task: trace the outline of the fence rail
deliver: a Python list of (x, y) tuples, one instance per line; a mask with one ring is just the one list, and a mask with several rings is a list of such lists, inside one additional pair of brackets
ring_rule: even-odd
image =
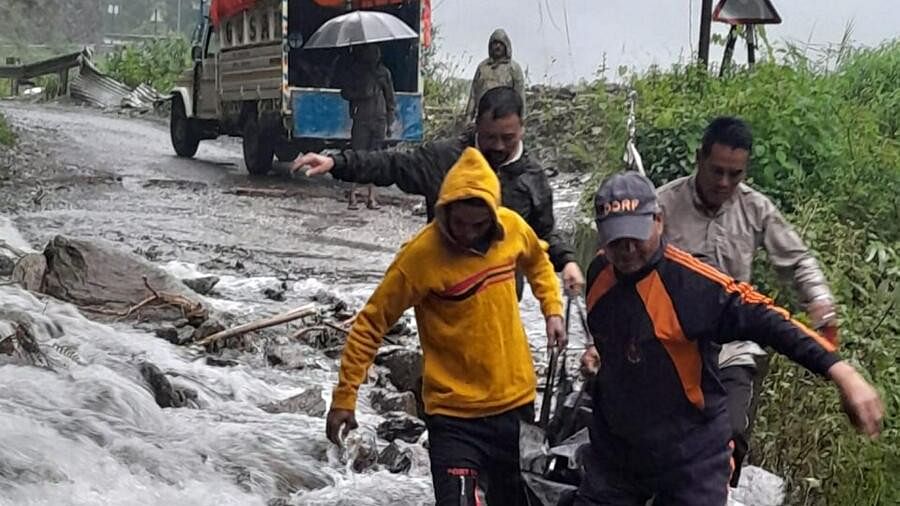
[(80, 51), (55, 57), (38, 62), (25, 65), (10, 65), (0, 66), (0, 78), (7, 78), (11, 80), (11, 93), (13, 96), (18, 95), (19, 86), (22, 81), (49, 74), (57, 73), (59, 75), (60, 85), (59, 89), (61, 94), (66, 94), (68, 91), (68, 73), (69, 69), (79, 66), (81, 59), (84, 55), (84, 51)]

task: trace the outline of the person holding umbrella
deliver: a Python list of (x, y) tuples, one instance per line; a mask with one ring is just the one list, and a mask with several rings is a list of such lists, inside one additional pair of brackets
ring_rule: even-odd
[[(375, 11), (356, 10), (329, 20), (318, 29), (304, 45), (304, 49), (350, 48), (350, 61), (348, 65), (338, 64), (338, 75), (336, 80), (343, 98), (349, 102), (349, 113), (352, 121), (351, 134), (351, 146), (354, 151), (368, 152), (383, 149), (385, 140), (390, 134), (391, 125), (394, 121), (395, 101), (393, 79), (390, 70), (381, 62), (381, 52), (376, 43), (418, 38), (418, 34), (401, 20), (389, 14)], [(378, 209), (373, 184), (368, 184), (367, 208)], [(348, 209), (357, 210), (355, 184), (351, 184)]]
[[(353, 46), (351, 54), (352, 61), (340, 80), (342, 97), (349, 102), (349, 112), (352, 120), (351, 137), (351, 146), (354, 151), (370, 151), (383, 149), (385, 140), (390, 133), (391, 124), (394, 118), (395, 102), (393, 81), (390, 70), (382, 63), (380, 49), (374, 44)], [(373, 184), (368, 184), (367, 208), (378, 209), (378, 205)], [(355, 210), (359, 208), (356, 199), (355, 184), (351, 183), (348, 209)]]

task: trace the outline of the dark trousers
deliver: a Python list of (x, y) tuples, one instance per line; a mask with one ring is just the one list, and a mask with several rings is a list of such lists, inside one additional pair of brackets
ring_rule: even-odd
[(733, 366), (720, 369), (719, 378), (727, 393), (727, 406), (732, 429), (734, 450), (733, 457), (735, 469), (729, 486), (737, 487), (744, 461), (749, 451), (750, 436), (761, 389), (762, 382), (768, 370), (768, 356), (761, 356), (756, 359), (757, 366)]
[(644, 506), (653, 497), (653, 506), (723, 506), (727, 503), (728, 483), (731, 472), (730, 451), (723, 437), (720, 444), (706, 444), (699, 446), (700, 452), (683, 462), (672, 462), (652, 470), (631, 467), (622, 463), (636, 460), (633, 455), (620, 455), (614, 450), (598, 451), (594, 445), (584, 453), (584, 463), (585, 473), (575, 499), (574, 506)]
[(519, 429), (521, 421), (532, 423), (534, 419), (534, 407), (530, 404), (495, 416), (468, 419), (439, 415), (428, 416), (426, 421), (429, 434), (429, 451), (436, 506), (474, 506), (482, 504), (480, 497), (484, 497), (488, 506), (518, 506), (527, 504), (526, 489), (520, 473), (519, 456)]
[(352, 123), (351, 132), (351, 146), (353, 150), (379, 150), (384, 148), (387, 125), (386, 121), (361, 121), (354, 119)]

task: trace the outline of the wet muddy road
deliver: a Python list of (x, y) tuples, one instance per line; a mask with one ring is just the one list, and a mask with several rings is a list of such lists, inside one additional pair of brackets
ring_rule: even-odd
[[(272, 275), (290, 280), (311, 275), (335, 279), (361, 278), (376, 279), (388, 264), (398, 246), (424, 223), (410, 212), (419, 199), (389, 190), (382, 191), (386, 203), (381, 210), (347, 211), (345, 195), (347, 186), (328, 177), (309, 179), (302, 175), (291, 177), (283, 163), (266, 178), (252, 178), (244, 171), (239, 138), (203, 142), (194, 160), (175, 157), (165, 122), (132, 119), (78, 107), (38, 106), (3, 103), (0, 107), (14, 126), (27, 132), (21, 149), (33, 159), (22, 175), (5, 183), (0, 202), (27, 240), (39, 246), (58, 233), (90, 238), (97, 237), (120, 242), (158, 262), (177, 260), (227, 269), (240, 264), (247, 275)], [(259, 189), (284, 190), (284, 196), (236, 195)]]

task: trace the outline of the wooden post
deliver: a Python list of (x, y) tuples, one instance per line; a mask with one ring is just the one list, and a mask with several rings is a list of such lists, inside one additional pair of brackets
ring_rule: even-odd
[[(10, 83), (10, 96), (18, 96), (18, 77), (9, 77)], [(21, 64), (20, 58), (15, 57), (7, 57), (4, 63), (8, 66), (16, 66)]]
[(719, 75), (720, 77), (724, 76), (728, 69), (731, 65), (735, 46), (737, 39), (737, 27), (733, 24), (730, 28), (724, 50), (722, 62), (719, 71)]
[(703, 66), (708, 68), (711, 30), (712, 0), (702, 0), (701, 5), (700, 28), (698, 52), (698, 57)]
[(68, 95), (68, 73), (69, 75), (68, 69), (64, 69), (59, 72), (59, 85), (58, 96), (64, 96)]

